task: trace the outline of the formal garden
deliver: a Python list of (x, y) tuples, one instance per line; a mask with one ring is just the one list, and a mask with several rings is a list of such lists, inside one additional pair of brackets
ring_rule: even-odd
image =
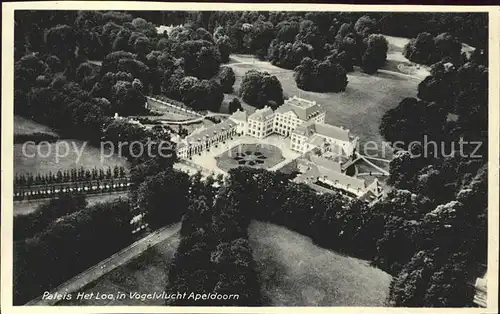
[(280, 149), (274, 145), (264, 144), (240, 144), (228, 150), (216, 157), (217, 165), (221, 170), (228, 171), (231, 169), (242, 166), (246, 166), (264, 169), (268, 169), (285, 160)]

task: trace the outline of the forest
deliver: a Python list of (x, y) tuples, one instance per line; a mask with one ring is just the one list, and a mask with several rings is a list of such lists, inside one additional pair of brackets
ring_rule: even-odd
[[(474, 288), (471, 284), (481, 273), (487, 259), (487, 241), (488, 39), (486, 14), (458, 13), (268, 12), (181, 12), (17, 11), (15, 18), (15, 113), (49, 126), (65, 135), (97, 143), (102, 140), (121, 141), (165, 140), (167, 136), (112, 119), (112, 114), (131, 115), (144, 113), (146, 95), (161, 94), (197, 110), (218, 110), (226, 92), (232, 91), (235, 73), (223, 65), (232, 53), (253, 54), (277, 66), (294, 70), (296, 83), (300, 89), (321, 92), (342, 92), (348, 83), (346, 75), (356, 67), (371, 76), (385, 63), (388, 43), (381, 34), (413, 38), (403, 52), (410, 61), (431, 66), (431, 74), (418, 85), (418, 98), (407, 97), (384, 114), (379, 131), (389, 142), (402, 141), (406, 146), (396, 153), (390, 165), (391, 193), (372, 206), (335, 193), (318, 195), (307, 186), (293, 183), (287, 174), (247, 168), (232, 169), (228, 179), (191, 177), (171, 169), (175, 159), (133, 159), (131, 203), (120, 201), (87, 207), (80, 195), (51, 201), (34, 217), (16, 218), (15, 303), (23, 303), (110, 255), (133, 241), (129, 223), (132, 213), (143, 211), (152, 229), (182, 220), (181, 241), (169, 275), (168, 291), (240, 292), (241, 298), (229, 304), (208, 303), (203, 305), (266, 305), (265, 297), (261, 295), (246, 228), (252, 219), (271, 222), (301, 232), (323, 247), (367, 260), (393, 276), (388, 303), (395, 306), (419, 307), (472, 306)], [(242, 79), (241, 98), (251, 106), (278, 105), (284, 101), (279, 79), (264, 72), (250, 72)], [(408, 145), (421, 139), (424, 134), (441, 143), (450, 153), (414, 157), (422, 147)], [(463, 157), (450, 148), (459, 140), (482, 142), (478, 158)], [(112, 238), (97, 249), (88, 250), (86, 244), (111, 234)], [(469, 58), (460, 52), (462, 41), (476, 48)], [(175, 25), (170, 34), (156, 32), (156, 25)], [(90, 61), (102, 61), (100, 68)]]

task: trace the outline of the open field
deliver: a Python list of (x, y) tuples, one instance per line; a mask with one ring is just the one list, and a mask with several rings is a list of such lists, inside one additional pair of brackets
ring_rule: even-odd
[(360, 153), (364, 152), (363, 147), (369, 141), (375, 142), (382, 149), (382, 138), (379, 133), (379, 123), (386, 110), (393, 108), (405, 97), (416, 97), (418, 81), (401, 75), (387, 73), (380, 73), (373, 75), (367, 75), (358, 71), (348, 74), (349, 83), (345, 92), (339, 93), (318, 93), (299, 90), (293, 78), (293, 71), (279, 68), (272, 65), (268, 62), (259, 61), (252, 56), (242, 55), (232, 55), (233, 60), (237, 60), (241, 63), (234, 63), (228, 64), (236, 73), (235, 94), (239, 89), (242, 78), (246, 72), (253, 69), (261, 71), (266, 71), (277, 76), (281, 83), (286, 97), (297, 96), (318, 102), (327, 110), (326, 123), (347, 128), (356, 135), (360, 137)]
[(43, 133), (55, 136), (59, 136), (56, 132), (49, 127), (38, 123), (32, 120), (19, 116), (15, 115), (13, 123), (14, 129), (14, 135), (29, 135), (35, 133)]
[[(35, 174), (52, 172), (55, 173), (59, 170), (63, 170), (82, 167), (87, 168), (100, 168), (113, 167), (116, 165), (128, 168), (129, 164), (125, 159), (115, 155), (108, 157), (110, 152), (109, 147), (104, 147), (101, 155), (101, 149), (79, 140), (69, 139), (64, 139), (48, 144), (14, 144), (14, 173), (31, 173)], [(35, 122), (29, 119), (15, 115), (14, 120), (14, 134), (32, 134), (38, 132), (58, 136), (50, 127)]]
[[(118, 166), (123, 166), (128, 169), (128, 162), (123, 158), (116, 156), (109, 156), (109, 150), (105, 149), (101, 155), (101, 149), (96, 147), (91, 146), (85, 142), (77, 140), (60, 140), (46, 145), (22, 144), (18, 144), (14, 145), (14, 173), (32, 173), (35, 175), (39, 173), (47, 173), (50, 171), (55, 174), (58, 170), (64, 170), (83, 167), (86, 168), (104, 168)], [(55, 151), (59, 149), (59, 157)], [(65, 150), (68, 146), (69, 150)]]
[(387, 306), (386, 302), (391, 276), (380, 270), (369, 266), (367, 262), (355, 258), (344, 256), (317, 246), (308, 238), (285, 228), (271, 224), (253, 221), (249, 229), (250, 241), (259, 270), (259, 277), (262, 291), (271, 301), (273, 306)]

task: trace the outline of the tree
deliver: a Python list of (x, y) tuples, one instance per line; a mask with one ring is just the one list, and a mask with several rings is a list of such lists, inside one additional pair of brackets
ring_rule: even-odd
[(299, 31), (299, 23), (295, 21), (290, 21), (286, 20), (277, 24), (276, 27), (277, 33), (276, 31), (276, 36), (275, 40), (279, 43), (293, 43), (295, 40), (295, 38)]
[(216, 112), (220, 109), (220, 106), (224, 97), (221, 85), (213, 80), (201, 80), (201, 81), (194, 77), (187, 76), (182, 81), (179, 89), (183, 102), (195, 110), (210, 110)]
[(263, 21), (259, 19), (251, 27), (250, 33), (249, 31), (246, 39), (243, 40), (246, 41), (246, 48), (250, 51), (254, 53), (258, 57), (262, 59), (267, 56), (268, 47), (272, 40), (274, 39), (275, 35), (274, 25), (267, 21)]
[(442, 266), (438, 268), (430, 278), (428, 283), (429, 287), (427, 292), (423, 298), (422, 306), (427, 307), (465, 307), (470, 306), (471, 302), (469, 301), (474, 298), (475, 290), (470, 284), (466, 275), (469, 267), (466, 254), (456, 253), (450, 256), (449, 261), (445, 262)]
[(136, 78), (132, 83), (125, 81), (117, 81), (112, 90), (112, 96), (113, 106), (117, 112), (121, 115), (133, 115), (142, 112), (146, 103), (146, 99), (143, 93), (143, 87), (141, 82)]
[(141, 18), (134, 18), (131, 23), (133, 23), (131, 24), (137, 28), (142, 28), (146, 27), (148, 23), (145, 19)]
[(427, 101), (435, 102), (442, 107), (444, 112), (454, 113), (458, 115), (457, 125), (460, 129), (456, 137), (463, 136), (476, 141), (483, 140), (486, 133), (487, 125), (487, 107), (488, 101), (487, 84), (488, 70), (483, 66), (469, 62), (457, 68), (450, 63), (440, 62), (434, 66), (431, 77), (430, 75), (420, 83), (418, 87), (418, 97)]
[[(393, 144), (397, 143), (399, 148), (407, 150), (412, 142), (423, 143), (425, 138), (428, 142), (432, 140), (439, 140), (442, 136), (442, 127), (445, 123), (446, 119), (446, 112), (435, 103), (430, 103), (412, 98), (404, 98), (397, 107), (387, 111), (382, 118), (380, 126), (380, 131), (384, 138)], [(434, 155), (433, 146), (426, 146), (426, 149), (432, 149), (426, 152), (428, 157)]]
[(76, 75), (75, 80), (77, 82), (86, 90), (91, 90), (92, 88), (98, 80), (98, 74), (94, 67), (94, 66), (89, 63), (81, 63), (78, 67), (76, 71)]
[(101, 67), (101, 75), (104, 75), (109, 72), (118, 72), (118, 67), (121, 60), (134, 60), (136, 56), (132, 53), (124, 51), (114, 51), (106, 56), (103, 61)]
[(320, 32), (325, 33), (329, 31), (334, 21), (336, 14), (332, 12), (324, 12), (317, 11), (313, 12), (309, 12), (305, 14), (305, 19), (313, 21), (318, 27), (320, 31)]
[(241, 105), (241, 103), (237, 97), (234, 97), (229, 103), (229, 113), (233, 113), (239, 110), (241, 110), (243, 109)]
[(375, 31), (376, 25), (376, 21), (368, 16), (364, 15), (357, 20), (354, 26), (354, 30), (359, 34), (365, 37), (371, 34)]
[(224, 63), (228, 63), (229, 61), (229, 56), (232, 51), (232, 47), (231, 42), (229, 36), (223, 35), (225, 36), (220, 36), (215, 42), (221, 58), (221, 62)]
[(223, 89), (221, 85), (216, 80), (213, 79), (209, 80), (202, 80), (201, 83), (202, 90), (204, 90), (206, 94), (205, 102), (206, 102), (203, 108), (215, 112), (219, 112), (221, 104), (224, 99)]
[(132, 34), (131, 30), (122, 27), (117, 34), (113, 42), (112, 47), (112, 51), (132, 51), (133, 47), (129, 44), (129, 40)]
[(135, 41), (133, 45), (133, 50), (137, 53), (139, 57), (144, 57), (150, 52), (152, 48), (151, 45), (151, 41), (146, 37), (140, 37), (135, 40)]
[(346, 51), (340, 51), (336, 49), (331, 49), (326, 59), (326, 60), (334, 64), (338, 64), (342, 66), (346, 72), (350, 72), (354, 71), (354, 67), (353, 60), (348, 54)]
[(145, 218), (149, 225), (154, 229), (161, 227), (179, 220), (186, 211), (188, 206), (187, 190), (189, 185), (189, 177), (184, 173), (169, 169), (152, 176), (148, 176), (137, 188), (136, 197), (137, 205), (146, 212)]
[(213, 39), (215, 43), (216, 42), (220, 39), (225, 36), (227, 36), (227, 32), (225, 28), (222, 26), (217, 26), (219, 27), (215, 28), (213, 35)]
[(393, 157), (389, 165), (389, 183), (396, 188), (401, 189), (412, 190), (414, 187), (416, 173), (421, 169), (423, 165), (422, 158), (418, 158), (413, 156), (411, 152), (404, 150), (400, 150), (395, 152)]
[[(44, 230), (33, 237), (15, 243), (15, 255), (21, 263), (15, 263), (14, 288), (14, 303), (20, 305), (25, 303), (46, 291), (54, 288), (72, 277), (127, 246), (132, 242), (131, 215), (131, 209), (127, 201), (121, 200), (97, 204), (61, 217), (45, 226)], [(105, 237), (107, 241), (101, 241), (100, 245), (92, 245)]]
[(313, 56), (313, 48), (311, 45), (305, 44), (299, 41), (296, 41), (292, 43), (286, 42), (279, 42), (274, 39), (269, 48), (269, 57), (272, 64), (280, 67), (288, 69), (292, 69), (299, 65), (304, 58)]
[(416, 220), (411, 220), (405, 217), (401, 217), (389, 215), (384, 227), (384, 232), (381, 237), (377, 242), (377, 256), (375, 260), (376, 265), (392, 274), (397, 274), (409, 261), (412, 257), (418, 244), (418, 235), (420, 224), (420, 222)]
[(389, 301), (394, 306), (404, 306), (409, 307), (422, 306), (422, 301), (427, 291), (427, 283), (434, 272), (435, 266), (436, 268), (434, 254), (430, 251), (418, 251), (409, 262), (391, 283)]
[(362, 58), (362, 62), (361, 67), (365, 73), (371, 74), (376, 73), (376, 71), (384, 65), (386, 61), (388, 48), (388, 43), (383, 35), (375, 34), (371, 34), (366, 38), (367, 44), (367, 48)]
[(182, 67), (180, 66), (175, 66), (165, 70), (163, 76), (163, 85), (162, 87), (164, 92), (170, 97), (176, 100), (182, 100), (182, 95), (180, 89), (183, 80), (186, 75)]
[(46, 44), (49, 52), (57, 56), (66, 63), (75, 59), (76, 37), (75, 31), (72, 26), (66, 25), (59, 25), (48, 29), (46, 36)]
[[(352, 61), (353, 64), (361, 65), (362, 57), (366, 49), (364, 39), (364, 37), (354, 31), (351, 24), (344, 24), (340, 28), (335, 38), (335, 40), (332, 46), (340, 52), (345, 52), (349, 57)], [(329, 46), (325, 44), (325, 48), (330, 51), (333, 49)]]
[(304, 20), (300, 22), (299, 32), (296, 36), (295, 40), (310, 45), (313, 49), (313, 56), (318, 59), (324, 58), (324, 53), (323, 49), (325, 41), (324, 37), (320, 31), (318, 27), (313, 21), (309, 20)]
[(423, 32), (406, 44), (403, 52), (404, 56), (410, 60), (410, 61), (422, 64), (431, 65), (437, 62), (445, 60), (459, 66), (462, 62), (461, 51), (462, 47), (461, 42), (455, 37), (449, 33), (442, 33), (434, 37), (429, 32)]
[[(39, 76), (43, 75), (50, 71), (48, 65), (42, 60), (38, 54), (30, 54), (23, 57), (14, 63), (14, 109), (17, 114), (29, 115), (32, 108), (30, 100), (31, 96), (31, 90)], [(48, 80), (51, 78), (43, 76)]]
[(245, 102), (258, 108), (262, 108), (271, 101), (274, 101), (277, 106), (278, 106), (284, 103), (283, 95), (283, 91), (280, 83), (276, 76), (270, 75), (269, 73), (252, 70), (246, 72), (242, 80), (240, 91), (241, 97)]
[(347, 36), (348, 34), (353, 32), (354, 30), (353, 25), (348, 23), (343, 23), (340, 27), (337, 33), (337, 36), (341, 39)]
[(149, 69), (149, 75), (153, 94), (160, 94), (162, 87), (165, 83), (166, 86), (172, 87), (171, 82), (164, 82), (170, 80), (171, 73), (175, 70), (183, 71), (182, 68), (182, 61), (175, 58), (169, 53), (166, 51), (160, 51), (156, 50), (150, 52), (146, 57), (145, 62)]
[(118, 61), (117, 70), (120, 71), (129, 73), (135, 78), (139, 79), (144, 85), (144, 90), (149, 90), (149, 84), (150, 80), (149, 75), (150, 69), (141, 61), (134, 59), (123, 58)]
[(295, 68), (294, 77), (298, 87), (304, 90), (320, 92), (338, 92), (345, 91), (348, 82), (346, 72), (339, 64), (332, 63), (328, 60), (322, 61), (306, 58), (302, 60), (300, 65)]
[(435, 60), (438, 61), (442, 60), (449, 57), (453, 64), (460, 64), (461, 56), (461, 50), (462, 46), (460, 41), (455, 37), (449, 33), (443, 33), (438, 35), (434, 38), (434, 42), (436, 50), (436, 55)]
[(61, 217), (83, 209), (88, 205), (84, 194), (65, 194), (51, 200), (47, 203), (39, 206), (36, 211), (26, 215), (15, 216), (14, 221), (14, 240), (21, 240), (33, 237), (38, 233), (42, 231), (52, 222)]
[(235, 82), (236, 78), (234, 72), (232, 68), (227, 66), (224, 66), (220, 68), (218, 76), (219, 80), (220, 83), (225, 94), (226, 93), (231, 93), (233, 90), (233, 86)]
[(447, 175), (446, 175), (444, 167), (442, 168), (438, 166), (433, 165), (429, 165), (422, 168), (416, 175), (416, 184), (414, 188), (420, 195), (425, 195), (431, 199), (434, 203), (438, 204), (446, 201), (453, 198), (455, 192), (454, 189), (454, 185), (449, 184)]
[(488, 64), (488, 51), (489, 50), (485, 49), (476, 48), (472, 53), (470, 57), (470, 62), (472, 62), (479, 65), (487, 66)]
[(415, 63), (424, 64), (428, 65), (434, 63), (435, 59), (435, 49), (434, 37), (429, 33), (425, 32), (420, 34), (415, 38), (411, 39), (404, 47), (403, 54), (406, 58)]
[(114, 114), (113, 108), (111, 103), (108, 99), (104, 98), (93, 98), (93, 103), (100, 108), (105, 115), (110, 116)]
[(173, 44), (173, 42), (171, 39), (163, 37), (164, 38), (159, 39), (156, 45), (156, 49), (160, 51), (163, 51), (170, 52)]
[(177, 56), (184, 58), (184, 70), (187, 76), (194, 76), (200, 79), (207, 79), (211, 78), (218, 73), (221, 60), (220, 54), (215, 45), (211, 42), (203, 40), (188, 40), (180, 44), (179, 48), (176, 52)]

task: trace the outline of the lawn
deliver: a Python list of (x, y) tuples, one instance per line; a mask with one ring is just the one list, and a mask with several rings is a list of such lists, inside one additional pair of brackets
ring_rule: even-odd
[(124, 299), (120, 300), (97, 300), (93, 298), (90, 300), (74, 300), (60, 302), (56, 305), (97, 306), (111, 305), (132, 306), (152, 305), (155, 306), (164, 306), (164, 300), (160, 299), (147, 300), (143, 301), (129, 298), (129, 293), (132, 292), (144, 293), (163, 292), (167, 283), (167, 273), (172, 259), (179, 244), (180, 239), (178, 233), (177, 234), (158, 244), (153, 246), (137, 257), (126, 264), (117, 268), (90, 284), (81, 291), (88, 293), (92, 292), (101, 294), (123, 292), (128, 296)]
[(309, 238), (284, 228), (272, 224), (253, 221), (249, 228), (250, 242), (254, 252), (254, 257), (258, 265), (262, 293), (271, 300), (271, 306), (387, 306), (386, 300), (388, 295), (391, 276), (380, 270), (370, 266), (364, 261), (355, 258), (344, 256), (329, 250), (317, 247)]
[[(18, 144), (14, 145), (14, 173), (32, 173), (35, 175), (38, 173), (47, 173), (50, 171), (55, 174), (58, 170), (63, 170), (82, 167), (87, 168), (104, 168), (118, 166), (123, 166), (127, 168), (129, 165), (125, 158), (122, 158), (116, 155), (109, 157), (109, 150), (104, 147), (102, 155), (100, 148), (94, 147), (87, 143), (77, 140), (64, 139), (54, 143), (37, 145), (33, 144)], [(59, 158), (56, 150), (59, 146)], [(65, 147), (69, 147), (68, 151)]]
[(300, 97), (315, 101), (322, 105), (327, 110), (326, 123), (347, 128), (354, 134), (360, 137), (360, 151), (364, 153), (364, 146), (368, 142), (374, 142), (381, 148), (383, 139), (379, 133), (379, 126), (381, 118), (386, 111), (397, 106), (404, 97), (416, 97), (418, 81), (401, 75), (384, 72), (373, 75), (362, 74), (358, 68), (355, 72), (347, 74), (349, 82), (345, 92), (339, 93), (321, 93), (302, 91), (298, 89), (293, 78), (293, 71), (276, 67), (267, 62), (260, 61), (251, 56), (243, 55), (232, 55), (234, 63), (227, 64), (234, 70), (236, 78), (234, 95), (238, 92), (242, 78), (246, 72), (253, 69), (261, 71), (266, 71), (277, 76), (282, 85), (285, 97), (296, 95)]
[(227, 172), (231, 169), (241, 166), (248, 166), (256, 168), (268, 169), (276, 165), (281, 161), (285, 160), (280, 149), (276, 146), (265, 144), (240, 144), (224, 152), (220, 155), (216, 157), (218, 167)]
[[(108, 157), (110, 151), (108, 147), (104, 147), (101, 155), (101, 149), (82, 141), (71, 139), (63, 139), (52, 143), (28, 144), (14, 144), (14, 172), (17, 173), (47, 173), (50, 171), (55, 174), (58, 170), (63, 170), (82, 167), (87, 168), (102, 168), (113, 167), (116, 165), (128, 168), (129, 165), (126, 159), (115, 155)], [(14, 133), (18, 135), (24, 134), (43, 133), (58, 136), (50, 127), (37, 123), (29, 119), (18, 116), (14, 116)]]
[(56, 132), (49, 127), (38, 123), (32, 120), (19, 116), (14, 115), (14, 135), (30, 135), (34, 133), (43, 133), (55, 136), (59, 136)]
[[(368, 266), (366, 262), (317, 247), (306, 237), (282, 227), (267, 223), (252, 222), (249, 229), (250, 241), (258, 267), (259, 277), (262, 291), (271, 302), (270, 306), (384, 306), (391, 277), (378, 269)], [(113, 293), (122, 292), (128, 295), (129, 292), (150, 293), (156, 292), (161, 293), (168, 282), (167, 276), (171, 262), (180, 241), (178, 234), (152, 247), (128, 263), (115, 269), (87, 286), (80, 291), (87, 292)], [(160, 306), (164, 305), (163, 300), (132, 300), (127, 298), (110, 302), (106, 300), (76, 300), (59, 302), (57, 305), (99, 306), (108, 305)]]

